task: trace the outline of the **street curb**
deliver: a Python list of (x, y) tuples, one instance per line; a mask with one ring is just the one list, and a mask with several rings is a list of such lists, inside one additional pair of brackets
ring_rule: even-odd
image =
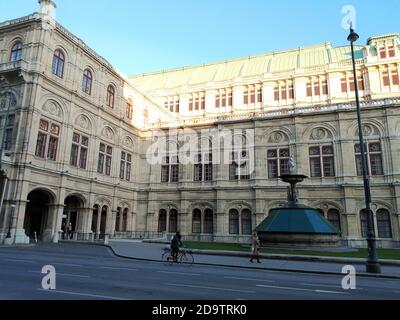
[[(343, 276), (343, 273), (327, 271), (301, 270), (295, 269), (273, 268), (269, 268), (246, 266), (238, 266), (222, 264), (212, 263), (200, 263), (194, 262), (193, 265), (212, 266), (216, 266), (221, 267), (243, 269), (259, 270), (270, 271), (283, 272), (298, 273), (313, 274), (338, 275)], [(151, 259), (128, 256), (121, 254), (117, 253), (111, 245), (107, 244), (96, 243), (72, 242), (66, 241), (62, 243), (89, 245), (96, 245), (105, 247), (110, 249), (113, 254), (117, 257), (125, 259), (140, 261), (157, 262), (161, 263), (162, 260)], [(377, 274), (366, 273), (362, 272), (358, 272), (357, 275), (363, 277), (377, 278), (390, 279), (399, 279), (400, 281), (400, 276), (393, 275)], [(193, 253), (195, 253), (192, 249)]]

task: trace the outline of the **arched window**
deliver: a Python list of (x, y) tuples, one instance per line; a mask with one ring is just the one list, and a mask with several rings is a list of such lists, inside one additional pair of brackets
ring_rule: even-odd
[(126, 116), (128, 119), (132, 119), (133, 117), (133, 103), (131, 99), (129, 98), (126, 105)]
[(195, 234), (200, 234), (201, 232), (201, 216), (202, 214), (200, 209), (195, 209), (193, 210), (192, 227), (192, 232)]
[(159, 219), (158, 228), (158, 232), (165, 232), (166, 230), (167, 213), (166, 210), (162, 209), (159, 212)]
[(235, 209), (231, 209), (229, 212), (229, 233), (232, 234), (239, 234), (239, 214), (237, 210)]
[(169, 231), (170, 233), (174, 233), (178, 231), (178, 214), (177, 210), (173, 209), (170, 211), (169, 218)]
[(114, 108), (115, 94), (115, 90), (113, 86), (111, 85), (109, 85), (107, 89), (107, 96), (106, 103), (108, 107), (113, 108)]
[(22, 59), (22, 53), (23, 45), (21, 41), (16, 41), (13, 45), (11, 50), (10, 59), (11, 62), (16, 61), (18, 61)]
[(84, 74), (83, 72), (82, 90), (85, 93), (89, 95), (91, 94), (92, 84), (93, 77), (91, 72), (89, 69), (85, 69)]
[(341, 228), (340, 215), (339, 211), (335, 209), (329, 209), (327, 217), (328, 217), (328, 221), (340, 231), (341, 231)]
[(248, 209), (246, 209), (242, 211), (241, 220), (242, 234), (247, 235), (251, 235), (252, 233), (252, 226), (251, 215), (251, 211)]
[(368, 217), (367, 213), (365, 209), (363, 209), (362, 211), (361, 209), (360, 215), (361, 229), (361, 233), (363, 238), (367, 238), (367, 234), (368, 230), (367, 225), (368, 221)]
[(376, 214), (377, 224), (378, 237), (381, 238), (392, 238), (390, 215), (389, 211), (385, 209), (379, 209)]
[(122, 227), (121, 231), (123, 232), (127, 232), (128, 218), (128, 208), (125, 208), (123, 212), (122, 221)]
[(53, 56), (52, 73), (60, 78), (63, 78), (64, 71), (65, 57), (62, 51), (58, 49), (56, 50), (55, 51)]
[(204, 233), (208, 234), (212, 234), (213, 232), (213, 212), (211, 209), (207, 209), (205, 210), (204, 219)]

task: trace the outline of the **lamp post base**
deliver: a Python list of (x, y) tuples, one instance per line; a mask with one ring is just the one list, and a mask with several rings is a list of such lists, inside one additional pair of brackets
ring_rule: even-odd
[(366, 266), (366, 271), (367, 273), (371, 273), (380, 274), (381, 272), (381, 267), (379, 263), (377, 262), (375, 262), (367, 261)]

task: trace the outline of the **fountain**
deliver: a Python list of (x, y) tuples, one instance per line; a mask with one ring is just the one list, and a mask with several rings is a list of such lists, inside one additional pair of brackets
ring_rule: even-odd
[[(279, 208), (271, 209), (269, 216), (256, 228), (256, 230), (262, 245), (294, 246), (315, 247), (338, 247), (340, 239), (340, 232), (324, 217), (315, 209), (298, 203), (298, 195), (296, 185), (308, 177), (303, 175), (293, 174), (279, 176), (282, 181), (290, 184), (288, 191), (288, 203)], [(291, 161), (291, 170), (294, 167), (292, 159)]]

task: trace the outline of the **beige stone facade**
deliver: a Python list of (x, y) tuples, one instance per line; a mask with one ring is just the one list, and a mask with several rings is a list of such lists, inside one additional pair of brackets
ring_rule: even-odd
[[(357, 173), (356, 151), (358, 136), (350, 60), (348, 47), (333, 48), (329, 43), (307, 48), (139, 76), (127, 77), (119, 73), (106, 61), (49, 16), (52, 2), (42, 0), (42, 12), (0, 24), (0, 111), (3, 145), (2, 164), (8, 178), (0, 220), (0, 242), (25, 243), (36, 236), (43, 241), (58, 241), (62, 230), (66, 233), (71, 222), (71, 238), (87, 240), (104, 237), (158, 237), (178, 229), (188, 238), (219, 241), (249, 241), (249, 234), (267, 215), (270, 210), (285, 202), (287, 189), (276, 176), (286, 170), (289, 158), (296, 162), (296, 172), (310, 176), (300, 187), (299, 197), (302, 202), (316, 208), (341, 229), (343, 241), (350, 245), (364, 245), (362, 211), (364, 198), (362, 179)], [(379, 246), (398, 246), (400, 241), (400, 85), (400, 50), (398, 34), (369, 38), (367, 45), (356, 47), (365, 136), (367, 144), (373, 203)], [(249, 172), (239, 172), (241, 165), (232, 166), (231, 151), (218, 134), (226, 132), (239, 135), (249, 131), (248, 143), (252, 146), (239, 156), (243, 162), (254, 164)], [(201, 152), (190, 150), (192, 156), (202, 153), (202, 159), (187, 163), (175, 163), (175, 155), (181, 157), (185, 142), (197, 133), (202, 133)], [(170, 146), (177, 145), (177, 151), (158, 154), (160, 161), (152, 163), (148, 152), (163, 132)], [(61, 61), (54, 57), (62, 52)], [(82, 80), (88, 70), (90, 77)]]

